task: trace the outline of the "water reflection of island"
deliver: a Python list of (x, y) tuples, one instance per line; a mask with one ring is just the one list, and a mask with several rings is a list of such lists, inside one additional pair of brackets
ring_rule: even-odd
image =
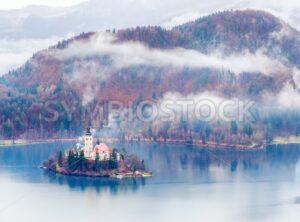
[(85, 191), (89, 189), (93, 189), (99, 194), (104, 191), (108, 191), (114, 195), (120, 192), (124, 193), (125, 192), (134, 192), (145, 186), (146, 182), (146, 179), (141, 177), (121, 180), (113, 178), (92, 178), (84, 177), (86, 178), (78, 177), (70, 177), (54, 173), (50, 171), (44, 171), (44, 176), (48, 178), (49, 183), (62, 185), (62, 186), (66, 185), (72, 190), (77, 191), (75, 190)]

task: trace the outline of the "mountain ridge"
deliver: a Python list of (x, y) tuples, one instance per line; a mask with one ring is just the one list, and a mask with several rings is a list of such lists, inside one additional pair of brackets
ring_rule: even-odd
[[(268, 44), (270, 44), (268, 37), (272, 34), (278, 32), (282, 29), (282, 20), (277, 20), (273, 21), (276, 17), (262, 11), (247, 10), (243, 11), (227, 11), (204, 17), (180, 26), (174, 28), (170, 31), (157, 26), (151, 27), (139, 27), (131, 29), (120, 30), (116, 32), (112, 30), (112, 34), (117, 38), (113, 41), (123, 43), (127, 41), (132, 42), (139, 42), (148, 46), (149, 48), (166, 49), (182, 48), (195, 50), (205, 54), (218, 50), (225, 56), (232, 54), (243, 53), (244, 50), (248, 50), (251, 54), (262, 48), (268, 48), (265, 53), (272, 58), (277, 59), (278, 55), (272, 54), (272, 50), (280, 51), (280, 60), (284, 63), (293, 66), (300, 67), (300, 55), (297, 49), (294, 45), (300, 43), (299, 33), (288, 25), (286, 29), (291, 29), (291, 38), (282, 44), (279, 40), (273, 39), (269, 40), (274, 44), (269, 47)], [(41, 61), (47, 57), (47, 51), (56, 50), (63, 50), (70, 45), (79, 41), (89, 41), (98, 33), (94, 32), (80, 34), (70, 39), (59, 42), (56, 46), (51, 47), (47, 50), (42, 50), (41, 53), (36, 53), (30, 61), (36, 59)], [(240, 33), (239, 24), (242, 23), (235, 20), (245, 14), (242, 26), (246, 33), (242, 33), (242, 40), (238, 40), (236, 32)], [(252, 24), (255, 28), (257, 23), (263, 23), (254, 31), (250, 24), (250, 29), (246, 24), (252, 19), (257, 19)], [(31, 62), (29, 62), (16, 72), (11, 72), (20, 74), (22, 69), (26, 70)], [(60, 62), (55, 58), (51, 61), (47, 61), (51, 64)], [(224, 20), (227, 24), (233, 21), (234, 23), (225, 27)], [(250, 39), (247, 44), (243, 36)], [(266, 26), (268, 27), (266, 33), (262, 33)], [(255, 32), (249, 37), (245, 35), (252, 32)], [(259, 34), (263, 37), (260, 38), (254, 37)], [(8, 74), (1, 79), (9, 78)], [(197, 26), (191, 32), (191, 27)], [(216, 28), (223, 29), (220, 31), (216, 31)], [(258, 18), (264, 22), (257, 22)], [(222, 21), (221, 26), (217, 21)], [(288, 49), (289, 52), (282, 56)], [(213, 31), (207, 31), (210, 27)], [(211, 20), (215, 21), (213, 26)], [(38, 63), (38, 61), (34, 61), (31, 63)], [(203, 31), (199, 35), (199, 30)], [(264, 24), (267, 19), (267, 25)], [(209, 33), (217, 33), (214, 35)], [(15, 87), (17, 84), (15, 79), (15, 81)]]

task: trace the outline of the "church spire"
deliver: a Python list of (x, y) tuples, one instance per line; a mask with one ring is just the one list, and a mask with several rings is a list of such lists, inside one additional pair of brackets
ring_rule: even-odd
[(86, 136), (91, 136), (92, 135), (91, 130), (89, 127), (86, 129)]

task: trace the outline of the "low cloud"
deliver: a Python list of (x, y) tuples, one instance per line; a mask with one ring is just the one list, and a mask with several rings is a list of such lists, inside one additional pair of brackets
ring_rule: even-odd
[(54, 56), (60, 59), (68, 59), (81, 57), (98, 56), (108, 55), (111, 59), (114, 67), (119, 68), (131, 66), (145, 65), (154, 66), (172, 66), (176, 67), (209, 68), (230, 70), (236, 74), (247, 72), (260, 72), (266, 74), (273, 74), (280, 71), (281, 72), (288, 69), (280, 62), (278, 60), (272, 59), (263, 54), (263, 50), (257, 51), (254, 55), (246, 51), (243, 53), (224, 57), (221, 53), (217, 52), (207, 55), (195, 50), (190, 50), (181, 48), (177, 48), (168, 50), (150, 49), (144, 45), (136, 42), (116, 43), (111, 35), (106, 33), (102, 33), (96, 36), (91, 41), (72, 44), (66, 49), (64, 51), (59, 50), (54, 53)]
[(300, 91), (291, 84), (287, 82), (279, 92), (275, 94), (270, 92), (265, 92), (263, 96), (262, 95), (261, 103), (258, 104), (260, 109), (264, 113), (270, 114), (273, 113), (280, 112), (284, 114), (287, 111), (293, 111), (300, 112), (300, 103), (299, 105), (300, 97)]
[(292, 87), (290, 84), (287, 84), (276, 97), (278, 98), (274, 101), (277, 101), (279, 107), (283, 108), (296, 109), (300, 111), (300, 102), (299, 104), (300, 98), (300, 92)]
[(14, 40), (0, 39), (0, 76), (7, 73), (8, 71), (19, 68), (19, 67), (27, 61), (34, 53), (41, 49), (49, 47), (49, 46), (54, 44), (58, 41), (58, 37), (51, 37), (53, 38), (43, 39), (32, 39)]
[[(108, 33), (98, 33), (89, 42), (80, 42), (70, 43), (67, 48), (61, 50), (59, 49), (51, 52), (53, 56), (61, 60), (68, 61), (74, 61), (70, 73), (65, 73), (65, 82), (74, 86), (78, 89), (82, 89), (82, 95), (85, 105), (94, 99), (101, 86), (100, 83), (105, 80), (110, 74), (123, 68), (138, 66), (142, 65), (154, 67), (169, 67), (182, 68), (186, 67), (193, 68), (210, 68), (222, 70), (229, 70), (237, 75), (244, 72), (255, 73), (261, 73), (265, 75), (294, 75), (295, 83), (300, 85), (300, 71), (293, 67), (288, 67), (284, 65), (279, 61), (266, 56), (263, 49), (258, 50), (254, 55), (247, 51), (229, 56), (225, 56), (220, 52), (216, 51), (207, 55), (195, 50), (190, 50), (181, 48), (177, 48), (165, 50), (161, 49), (151, 49), (141, 43), (135, 42), (126, 42), (124, 43), (116, 42), (113, 35)], [(100, 60), (105, 58), (107, 64), (103, 64)], [(91, 58), (99, 58), (97, 59), (89, 59)], [(88, 82), (91, 84), (83, 84)]]

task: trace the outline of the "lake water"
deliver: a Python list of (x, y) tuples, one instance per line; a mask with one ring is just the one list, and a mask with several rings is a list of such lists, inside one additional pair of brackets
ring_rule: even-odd
[(21, 221), (32, 222), (80, 222), (87, 221), (91, 222), (104, 221), (113, 222), (117, 221), (130, 222), (142, 221), (149, 222), (180, 222), (185, 221), (194, 222), (205, 221), (209, 222), (220, 221), (238, 222), (245, 221), (300, 221), (300, 150), (298, 145), (269, 147), (266, 151), (256, 152), (235, 152), (213, 151), (179, 145), (130, 144), (122, 145), (115, 144), (114, 146), (129, 153), (136, 153), (140, 158), (145, 160), (147, 168), (154, 172), (154, 177), (146, 179), (132, 179), (120, 180), (101, 178), (81, 178), (56, 175), (38, 168), (45, 159), (60, 149), (64, 149), (71, 145), (67, 143), (50, 144), (0, 148), (0, 222), (17, 222)]

